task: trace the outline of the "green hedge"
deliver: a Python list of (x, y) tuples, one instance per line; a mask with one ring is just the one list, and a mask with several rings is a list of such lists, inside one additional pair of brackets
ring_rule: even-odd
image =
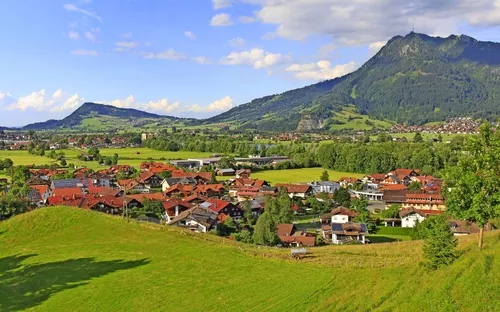
[(377, 227), (377, 234), (395, 235), (410, 236), (411, 230), (413, 229), (409, 228), (391, 227), (378, 226), (380, 227)]

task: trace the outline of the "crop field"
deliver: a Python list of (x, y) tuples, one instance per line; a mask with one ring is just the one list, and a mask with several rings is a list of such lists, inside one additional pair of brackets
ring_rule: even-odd
[(460, 247), (464, 255), (452, 265), (434, 272), (428, 272), (418, 264), (422, 259), (420, 241), (354, 246), (329, 246), (309, 248), (309, 254), (301, 260), (290, 259), (288, 249), (258, 247), (239, 243), (209, 234), (197, 234), (162, 225), (142, 224), (76, 208), (52, 207), (36, 210), (0, 223), (0, 311), (29, 310), (34, 311), (306, 311), (495, 311), (500, 305), (500, 236), (498, 232), (486, 233), (485, 249), (481, 253), (475, 246), (476, 236), (461, 238)]
[[(252, 174), (252, 178), (257, 178), (265, 180), (274, 184), (277, 183), (291, 183), (310, 182), (315, 180), (319, 181), (322, 173), (324, 169), (320, 168), (305, 168), (301, 169), (279, 170), (258, 171)], [(340, 172), (338, 171), (328, 170), (330, 180), (336, 181), (343, 177), (352, 177), (361, 178), (364, 174), (352, 173)]]

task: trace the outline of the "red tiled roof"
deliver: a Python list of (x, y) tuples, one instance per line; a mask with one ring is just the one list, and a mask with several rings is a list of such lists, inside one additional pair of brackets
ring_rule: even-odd
[(141, 205), (144, 200), (149, 200), (162, 201), (166, 200), (166, 198), (163, 193), (159, 192), (155, 193), (143, 194), (139, 194), (127, 195), (127, 199), (131, 198), (137, 200)]
[(196, 192), (205, 193), (211, 190), (211, 191), (218, 192), (224, 189), (224, 186), (221, 184), (207, 184), (205, 185), (198, 185), (195, 190)]
[(83, 194), (81, 189), (77, 187), (75, 188), (57, 188), (53, 190), (53, 196), (72, 197), (73, 195), (78, 196), (82, 196)]
[(189, 193), (193, 192), (193, 186), (189, 185), (188, 184), (184, 185), (178, 183), (165, 190), (165, 194), (167, 194), (167, 195), (173, 192), (176, 192)]
[(49, 187), (46, 185), (33, 185), (30, 187), (36, 190), (36, 191), (40, 193), (40, 195), (42, 195), (46, 193), (47, 191), (48, 193)]
[(392, 191), (401, 190), (405, 190), (408, 188), (403, 184), (384, 184), (380, 186), (381, 190), (387, 190)]
[(401, 176), (405, 177), (410, 175), (413, 172), (417, 173), (417, 174), (421, 171), (417, 169), (397, 169), (393, 171), (390, 173), (399, 177), (400, 176)]
[(359, 179), (352, 177), (342, 177), (339, 181), (339, 182), (354, 183), (358, 182), (359, 180)]
[(222, 200), (213, 198), (209, 198), (206, 202), (211, 203), (211, 204), (209, 207), (210, 210), (217, 212), (219, 212), (226, 207), (232, 203)]
[(280, 188), (284, 187), (283, 188), (287, 189), (288, 193), (306, 193), (309, 189), (310, 191), (311, 186), (306, 184), (276, 184), (276, 187)]
[(173, 171), (172, 174), (172, 178), (180, 178), (187, 177), (196, 178), (194, 179), (200, 178), (204, 180), (208, 181), (211, 179), (211, 175), (213, 175), (209, 172), (204, 172), (192, 173), (186, 172), (180, 171), (182, 172)]
[(369, 177), (377, 181), (381, 181), (384, 180), (386, 175), (384, 174), (373, 174), (369, 175)]
[(194, 194), (184, 198), (183, 197), (183, 201), (191, 203), (189, 202), (191, 202), (197, 199), (201, 200), (202, 201), (206, 201), (208, 198), (197, 193)]
[(173, 199), (167, 199), (164, 203), (163, 201), (163, 206), (165, 209), (166, 210), (170, 209), (176, 206), (180, 206), (188, 208), (191, 208), (193, 205), (189, 203), (178, 199)]

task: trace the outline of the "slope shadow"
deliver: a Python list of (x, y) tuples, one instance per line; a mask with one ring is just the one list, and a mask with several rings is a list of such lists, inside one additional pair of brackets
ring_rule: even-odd
[(39, 305), (48, 299), (55, 293), (74, 288), (87, 284), (91, 279), (103, 276), (117, 271), (130, 269), (150, 263), (148, 259), (144, 259), (133, 261), (114, 260), (106, 261), (96, 261), (95, 258), (88, 258), (72, 259), (48, 263), (39, 263), (23, 265), (21, 262), (36, 255), (32, 254), (30, 255), (16, 255), (0, 258), (0, 311), (14, 311), (28, 309)]

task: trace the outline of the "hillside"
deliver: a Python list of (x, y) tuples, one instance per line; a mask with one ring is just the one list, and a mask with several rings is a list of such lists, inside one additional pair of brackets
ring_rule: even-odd
[(58, 207), (40, 209), (0, 223), (0, 310), (71, 311), (328, 311), (494, 311), (500, 304), (500, 238), (499, 233), (487, 233), (484, 252), (477, 252), (474, 236), (461, 239), (462, 257), (450, 267), (429, 274), (416, 263), (422, 258), (419, 242), (412, 242), (359, 246), (335, 246), (314, 248), (308, 258), (299, 261), (288, 259), (288, 251), (274, 248), (260, 248), (236, 243), (213, 236), (189, 233), (163, 226), (128, 223), (121, 219), (79, 209)]
[(24, 127), (23, 130), (69, 129), (67, 128), (76, 129), (98, 131), (122, 130), (134, 127), (145, 128), (149, 126), (168, 126), (182, 119), (169, 116), (163, 116), (134, 109), (113, 107), (115, 106), (86, 102), (71, 114), (62, 120), (49, 120), (45, 122), (31, 124)]
[[(344, 111), (346, 106), (354, 105), (358, 113), (376, 121), (366, 124), (371, 128), (375, 127), (382, 128), (388, 124), (377, 124), (377, 120), (388, 120), (399, 123), (418, 124), (445, 120), (450, 117), (465, 116), (494, 119), (500, 115), (500, 108), (497, 104), (500, 94), (500, 44), (496, 43), (479, 41), (467, 36), (433, 37), (413, 32), (404, 37), (398, 36), (393, 38), (373, 57), (356, 71), (343, 77), (323, 82), (299, 89), (254, 100), (207, 120), (207, 122), (239, 122), (243, 128), (251, 128), (279, 130), (297, 130), (351, 128), (337, 115)], [(361, 128), (352, 126), (355, 130)]]

